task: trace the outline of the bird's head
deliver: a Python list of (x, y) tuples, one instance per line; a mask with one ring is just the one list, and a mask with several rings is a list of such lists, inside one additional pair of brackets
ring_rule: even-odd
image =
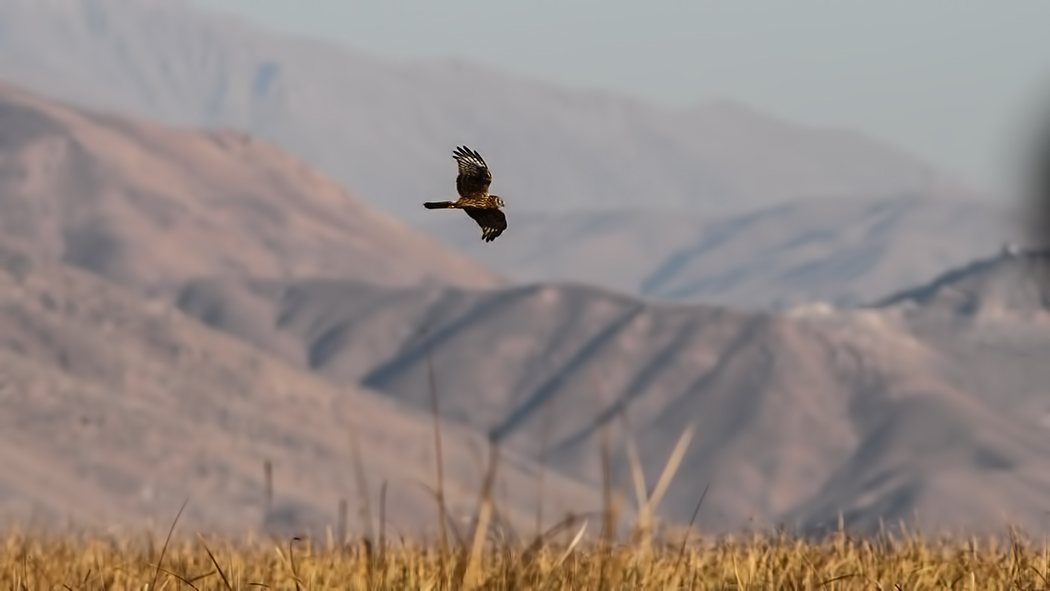
[(506, 207), (505, 203), (501, 197), (494, 195), (491, 196), (494, 198), (495, 202), (498, 207)]

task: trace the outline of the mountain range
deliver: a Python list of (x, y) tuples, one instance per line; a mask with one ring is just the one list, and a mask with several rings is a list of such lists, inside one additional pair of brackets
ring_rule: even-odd
[[(63, 263), (41, 262), (5, 243), (0, 250), (0, 324), (3, 336), (0, 346), (0, 460), (5, 468), (0, 479), (0, 523), (134, 531), (151, 524), (158, 530), (168, 528), (183, 502), (188, 503), (179, 528), (241, 536), (247, 529), (323, 534), (326, 527), (337, 528), (340, 499), (348, 502), (348, 525), (357, 533), (366, 531), (362, 507), (368, 498), (376, 526), (381, 486), (389, 491), (385, 498), (391, 531), (432, 532), (437, 519), (436, 503), (425, 487), (436, 486), (432, 417), (357, 385), (331, 383), (194, 322), (163, 301), (149, 299), (85, 271)], [(473, 431), (449, 425), (443, 430), (445, 488), (450, 512), (458, 522), (472, 513), (480, 483), (485, 439)], [(505, 520), (520, 527), (533, 526), (537, 493), (535, 467), (508, 451), (501, 467), (500, 509)], [(600, 503), (592, 488), (553, 471), (545, 477), (545, 497), (552, 508), (583, 512)], [(359, 448), (369, 488), (365, 498), (354, 478), (354, 442)], [(273, 466), (273, 503), (267, 505), (264, 462)]]
[[(649, 298), (778, 307), (816, 298), (846, 305), (906, 287), (1012, 238), (1011, 214), (967, 190), (954, 177), (886, 144), (850, 131), (791, 124), (732, 101), (713, 101), (687, 108), (671, 108), (608, 92), (568, 89), (470, 64), (446, 60), (396, 61), (324, 42), (278, 35), (208, 11), (189, 1), (137, 2), (126, 0), (0, 0), (0, 78), (73, 104), (184, 126), (228, 129), (282, 147), (345, 186), (363, 201), (458, 249), (511, 281), (583, 281)], [(506, 198), (511, 228), (497, 243), (481, 244), (479, 231), (459, 212), (427, 212), (419, 204), (454, 196), (453, 146), (463, 144), (480, 150), (494, 172), (492, 191)]]
[[(545, 445), (551, 466), (600, 486), (599, 433), (606, 425), (617, 443), (617, 479), (625, 478), (624, 444), (633, 437), (652, 479), (687, 424), (695, 425), (695, 437), (665, 501), (666, 518), (687, 522), (705, 485), (712, 485), (698, 523), (719, 532), (748, 526), (836, 527), (840, 510), (857, 528), (878, 528), (878, 520), (911, 522), (917, 510), (924, 526), (934, 530), (955, 527), (993, 531), (1009, 518), (1035, 526), (1050, 488), (1045, 400), (1040, 385), (1049, 377), (1036, 360), (1050, 351), (1046, 310), (1036, 297), (1017, 301), (999, 293), (1035, 289), (1020, 271), (1043, 262), (1024, 257), (992, 259), (946, 283), (920, 304), (898, 298), (883, 306), (853, 311), (806, 305), (777, 315), (706, 306), (653, 304), (586, 286), (542, 285), (481, 292), (446, 288), (389, 290), (359, 283), (324, 280), (291, 283), (210, 279), (189, 285), (176, 301), (180, 310), (336, 383), (359, 383), (422, 410), (430, 407), (424, 388), (431, 358), (441, 393), (441, 412), (449, 421), (492, 434), (527, 457), (537, 457)], [(984, 300), (981, 306), (955, 304), (964, 285), (980, 285), (968, 299)]]
[[(339, 498), (352, 500), (352, 526), (361, 529), (350, 434), (361, 444), (373, 508), (386, 481), (389, 512), (401, 532), (433, 525), (433, 455), (431, 367), (439, 401), (449, 502), (458, 521), (477, 498), (487, 440), (500, 444), (499, 512), (518, 529), (532, 525), (542, 478), (548, 525), (566, 511), (589, 512), (601, 506), (601, 433), (612, 440), (613, 482), (628, 500), (626, 449), (634, 441), (650, 487), (684, 429), (694, 434), (659, 514), (669, 522), (687, 522), (706, 486), (711, 486), (697, 521), (708, 532), (785, 524), (807, 532), (846, 523), (869, 530), (917, 515), (929, 529), (999, 530), (1012, 520), (1040, 532), (1049, 488), (1045, 358), (1050, 342), (1041, 254), (1009, 250), (994, 256), (1006, 218), (929, 179), (925, 165), (853, 135), (795, 128), (725, 104), (685, 115), (594, 93), (574, 93), (459, 66), (393, 64), (308, 42), (269, 37), (179, 3), (0, 0), (0, 72), (14, 82), (0, 88), (0, 368), (0, 458), (0, 516), (97, 526), (169, 520), (188, 495), (187, 527), (233, 531), (262, 524), (317, 531), (334, 522)], [(491, 165), (507, 172), (508, 193), (554, 195), (521, 216), (521, 242), (502, 236), (488, 253), (539, 271), (523, 285), (495, 258), (485, 266), (383, 212), (421, 209), (412, 191), (452, 185), (451, 163), (439, 154), (453, 128), (492, 138)], [(552, 259), (603, 260), (558, 251), (573, 240), (613, 261), (584, 278)], [(265, 507), (260, 463), (274, 465), (275, 506)], [(700, 195), (751, 208), (750, 213), (689, 205)], [(463, 216), (432, 222), (477, 233)], [(638, 194), (660, 197), (637, 213)], [(242, 78), (269, 59), (260, 80)], [(186, 127), (235, 123), (243, 130)], [(37, 95), (42, 88), (77, 103)], [(604, 150), (602, 164), (582, 164)]]
[[(361, 531), (360, 496), (352, 476), (351, 434), (356, 432), (375, 504), (382, 481), (390, 482), (391, 526), (418, 530), (437, 521), (433, 500), (421, 485), (434, 486), (433, 426), (429, 413), (403, 408), (361, 385), (330, 383), (203, 326), (171, 307), (170, 296), (200, 277), (357, 278), (377, 287), (451, 285), (492, 288), (503, 284), (497, 276), (399, 222), (364, 205), (334, 183), (273, 146), (230, 131), (191, 131), (77, 109), (7, 85), (0, 87), (0, 204), (0, 327), (0, 394), (3, 398), (0, 452), (5, 470), (0, 482), (0, 520), (97, 527), (169, 523), (183, 500), (193, 499), (184, 516), (189, 527), (234, 533), (262, 525), (320, 531), (336, 523), (339, 498), (353, 501), (350, 525)], [(484, 452), (484, 435), (451, 426), (446, 429), (446, 482), (450, 510), (458, 520), (474, 505), (482, 468), (473, 459)], [(513, 524), (533, 524), (536, 467), (511, 455), (502, 472), (512, 493), (501, 514)], [(598, 503), (590, 487), (555, 473), (545, 478), (552, 505), (583, 512)], [(265, 507), (262, 462), (274, 465), (275, 506)]]
[(605, 92), (568, 89), (448, 59), (404, 62), (374, 56), (337, 45), (267, 33), (232, 18), (210, 13), (185, 0), (138, 2), (127, 0), (2, 0), (0, 18), (6, 32), (0, 45), (0, 78), (80, 104), (182, 125), (233, 128), (279, 145), (358, 192), (367, 203), (410, 221), (428, 220), (418, 203), (450, 197), (454, 190), (451, 148), (462, 143), (480, 151), (494, 171), (493, 191), (505, 196), (513, 211), (551, 212), (649, 208), (663, 210), (731, 211), (808, 197), (868, 198), (937, 191), (964, 192), (956, 180), (893, 147), (850, 131), (793, 125), (732, 101), (717, 101), (679, 110)]

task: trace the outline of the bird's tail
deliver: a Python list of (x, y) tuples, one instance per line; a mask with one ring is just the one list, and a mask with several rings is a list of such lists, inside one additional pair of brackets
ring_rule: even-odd
[(455, 206), (455, 202), (451, 201), (444, 201), (442, 202), (425, 202), (424, 207), (428, 209), (433, 209), (452, 208)]

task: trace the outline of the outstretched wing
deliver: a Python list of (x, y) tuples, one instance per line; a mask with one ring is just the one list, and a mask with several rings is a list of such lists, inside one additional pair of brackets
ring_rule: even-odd
[(469, 216), (476, 221), (483, 231), (482, 239), (488, 242), (492, 241), (502, 233), (507, 227), (506, 216), (502, 210), (495, 208), (484, 208), (466, 207), (464, 209)]
[(458, 175), (456, 181), (458, 194), (463, 197), (480, 196), (486, 195), (492, 179), (490, 172), (481, 155), (464, 146), (456, 148), (452, 155), (458, 164)]

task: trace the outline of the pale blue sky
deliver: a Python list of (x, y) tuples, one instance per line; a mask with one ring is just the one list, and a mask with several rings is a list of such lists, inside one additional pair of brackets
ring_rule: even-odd
[(686, 105), (716, 98), (734, 98), (793, 121), (857, 129), (886, 140), (959, 174), (975, 188), (1008, 196), (1017, 189), (1017, 159), (1034, 116), (1050, 104), (1050, 0), (731, 0), (629, 2), (622, 0), (536, 0), (515, 2), (472, 0), (196, 0), (201, 5), (241, 15), (269, 29), (331, 40), (377, 55), (411, 59), (455, 57), (575, 87), (601, 87), (671, 105)]

